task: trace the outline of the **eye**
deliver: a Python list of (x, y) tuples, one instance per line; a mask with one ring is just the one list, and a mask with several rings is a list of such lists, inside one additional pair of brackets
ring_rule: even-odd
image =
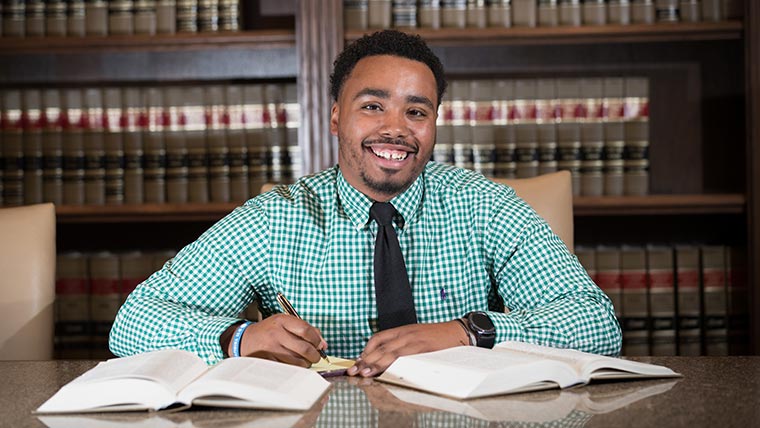
[(418, 109), (412, 109), (408, 111), (408, 113), (410, 116), (422, 118), (427, 116), (427, 114), (425, 111)]
[(373, 104), (368, 104), (361, 107), (364, 110), (374, 111), (378, 111), (382, 110), (381, 106), (377, 104), (371, 103)]

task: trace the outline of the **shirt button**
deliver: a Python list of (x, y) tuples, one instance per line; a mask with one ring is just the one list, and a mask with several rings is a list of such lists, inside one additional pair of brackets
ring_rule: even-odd
[(213, 363), (217, 362), (217, 357), (214, 355), (209, 355), (208, 359), (209, 361), (209, 362)]

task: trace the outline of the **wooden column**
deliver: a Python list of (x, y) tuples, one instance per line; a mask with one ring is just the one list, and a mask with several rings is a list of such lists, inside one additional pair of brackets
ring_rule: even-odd
[(750, 297), (750, 317), (751, 349), (755, 355), (760, 355), (760, 4), (756, 1), (746, 1), (744, 26), (745, 32), (745, 42), (746, 86), (747, 172), (748, 261), (748, 281)]
[(296, 44), (298, 52), (298, 95), (301, 108), (301, 118), (299, 132), (299, 142), (302, 152), (302, 170), (304, 174), (312, 173), (337, 164), (337, 140), (329, 133), (329, 121), (332, 102), (329, 92), (329, 79), (334, 59), (343, 47), (342, 0), (310, 0), (298, 2), (296, 22)]

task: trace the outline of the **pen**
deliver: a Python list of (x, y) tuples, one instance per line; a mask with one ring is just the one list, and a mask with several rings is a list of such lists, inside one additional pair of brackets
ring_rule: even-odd
[[(283, 311), (290, 315), (294, 316), (299, 319), (302, 319), (295, 309), (288, 300), (282, 293), (278, 292), (276, 298)], [(323, 349), (318, 349), (319, 355), (329, 363), (330, 362), (326, 354)]]

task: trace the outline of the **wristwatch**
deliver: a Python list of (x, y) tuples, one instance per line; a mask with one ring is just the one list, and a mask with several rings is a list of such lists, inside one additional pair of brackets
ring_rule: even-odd
[(485, 348), (493, 348), (495, 341), (495, 328), (493, 323), (485, 312), (479, 311), (474, 311), (465, 315), (461, 320), (463, 324), (468, 331), (472, 339), (474, 336), (474, 345)]

